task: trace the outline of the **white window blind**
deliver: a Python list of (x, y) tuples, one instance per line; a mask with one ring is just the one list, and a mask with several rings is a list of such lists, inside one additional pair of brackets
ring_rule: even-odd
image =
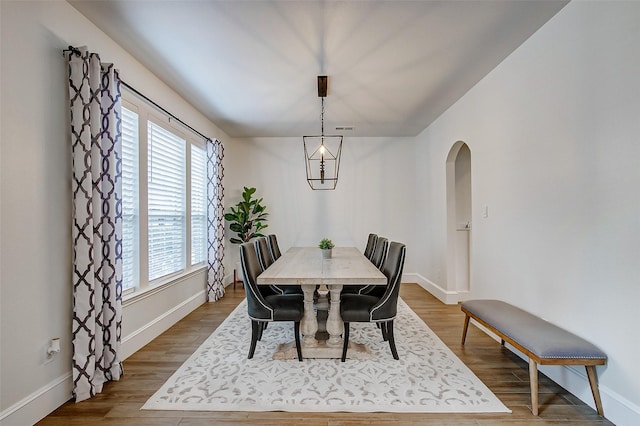
[(204, 147), (198, 147), (192, 144), (191, 151), (191, 265), (206, 261), (207, 231), (207, 219), (206, 196), (207, 187), (206, 166), (206, 152)]
[(150, 121), (148, 125), (148, 254), (149, 280), (153, 280), (185, 269), (186, 201), (186, 141)]
[(138, 191), (138, 176), (139, 172), (138, 161), (138, 114), (123, 107), (122, 112), (122, 189), (123, 241), (123, 291), (137, 287), (139, 283), (139, 267), (138, 242), (139, 230)]

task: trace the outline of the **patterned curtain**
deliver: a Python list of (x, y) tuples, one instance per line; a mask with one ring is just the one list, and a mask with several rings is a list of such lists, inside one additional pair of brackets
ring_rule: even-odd
[(223, 264), (224, 252), (224, 245), (223, 241), (224, 237), (224, 210), (223, 201), (224, 189), (222, 184), (224, 169), (222, 163), (224, 155), (224, 149), (222, 143), (217, 140), (207, 139), (207, 187), (208, 219), (207, 223), (208, 243), (207, 299), (210, 302), (214, 302), (220, 299), (225, 293), (225, 289), (223, 281), (224, 275), (224, 268)]
[(73, 395), (77, 403), (101, 392), (104, 383), (110, 380), (118, 380), (123, 373), (119, 355), (121, 341), (122, 251), (121, 147), (120, 83), (118, 73), (111, 64), (102, 64), (98, 55), (83, 48), (64, 51), (68, 63), (71, 128), (72, 174), (73, 311), (72, 326), (73, 356)]

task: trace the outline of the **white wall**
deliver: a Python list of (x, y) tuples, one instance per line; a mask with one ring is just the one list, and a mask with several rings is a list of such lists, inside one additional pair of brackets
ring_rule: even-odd
[[(445, 162), (450, 148), (458, 139), (466, 142), (471, 150), (473, 214), (471, 291), (474, 298), (500, 298), (535, 313), (595, 343), (609, 355), (608, 365), (598, 369), (607, 418), (618, 424), (640, 424), (640, 376), (637, 361), (640, 345), (635, 328), (640, 288), (638, 261), (640, 257), (640, 81), (640, 2), (571, 2), (525, 43), (417, 138), (416, 168), (419, 188), (423, 188), (416, 210), (429, 212), (430, 226), (420, 231), (418, 251), (425, 257), (416, 265), (418, 273), (440, 286), (447, 289), (445, 269), (446, 261)], [(553, 369), (561, 383), (571, 382), (574, 370), (584, 377), (583, 369)], [(592, 404), (592, 397), (583, 378), (571, 390)], [(489, 206), (488, 218), (481, 218), (483, 205)]]
[[(266, 233), (276, 233), (281, 251), (295, 245), (315, 246), (323, 236), (330, 238), (339, 246), (355, 246), (363, 250), (369, 233), (373, 232), (393, 240), (404, 242), (407, 246), (407, 259), (404, 271), (412, 271), (416, 257), (413, 243), (416, 225), (413, 207), (416, 188), (412, 158), (414, 151), (414, 138), (355, 138), (345, 137), (337, 187), (334, 191), (313, 191), (308, 185), (306, 179), (302, 137), (296, 138), (272, 138), (238, 139), (231, 144), (225, 144), (225, 204), (230, 207), (239, 201), (243, 186), (257, 187), (257, 197), (262, 197), (270, 215)], [(238, 247), (227, 242), (227, 259), (238, 259)]]
[[(70, 398), (71, 330), (70, 154), (68, 131), (68, 98), (66, 86), (66, 65), (61, 51), (69, 45), (87, 45), (91, 51), (99, 52), (103, 61), (114, 62), (120, 70), (123, 79), (205, 134), (223, 139), (228, 138), (218, 129), (64, 1), (4, 1), (0, 2), (1, 32), (1, 207), (0, 214), (1, 248), (0, 367), (0, 421), (4, 424), (31, 424)], [(204, 300), (204, 273), (201, 272), (145, 299), (127, 305), (123, 312), (123, 348), (129, 355)], [(48, 339), (61, 337), (62, 352), (49, 363), (45, 363), (45, 351)]]
[[(64, 60), (60, 51), (68, 45), (85, 45), (119, 67), (123, 78), (196, 128), (225, 142), (225, 205), (230, 206), (239, 200), (242, 186), (256, 186), (272, 214), (267, 231), (277, 233), (283, 250), (292, 245), (313, 245), (325, 235), (339, 244), (364, 248), (369, 231), (405, 242), (409, 248), (405, 272), (414, 273), (418, 282), (446, 289), (446, 157), (453, 143), (463, 139), (471, 149), (472, 191), (472, 297), (496, 297), (515, 303), (593, 341), (609, 354), (609, 365), (598, 369), (607, 417), (619, 425), (640, 423), (640, 379), (634, 357), (640, 348), (633, 329), (632, 307), (640, 297), (637, 262), (640, 246), (639, 154), (640, 60), (638, 56), (640, 3), (572, 2), (418, 138), (346, 138), (338, 190), (327, 192), (311, 191), (305, 182), (301, 138), (231, 140), (71, 7), (63, 1), (29, 2), (0, 1), (1, 51), (0, 253), (0, 420), (7, 424), (29, 424), (69, 398), (71, 286), (69, 220), (70, 183)], [(130, 352), (200, 301), (196, 276), (125, 308), (125, 339)], [(45, 345), (50, 337), (63, 337), (62, 352), (52, 363), (44, 364)], [(580, 375), (572, 391), (591, 403), (588, 387)], [(238, 247), (228, 246), (227, 272), (231, 274)], [(557, 380), (570, 383), (573, 373), (574, 369), (562, 369)], [(489, 205), (489, 218), (480, 217), (484, 205)]]

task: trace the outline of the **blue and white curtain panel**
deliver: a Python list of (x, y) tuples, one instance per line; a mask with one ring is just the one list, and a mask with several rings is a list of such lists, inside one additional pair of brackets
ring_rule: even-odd
[(207, 210), (208, 260), (207, 283), (207, 300), (211, 302), (218, 301), (225, 293), (224, 281), (224, 268), (223, 264), (224, 252), (224, 207), (223, 203), (224, 189), (222, 184), (224, 172), (222, 161), (224, 156), (224, 149), (222, 143), (218, 140), (207, 139)]
[(121, 166), (121, 97), (119, 76), (112, 64), (102, 64), (97, 54), (88, 52), (86, 48), (70, 48), (63, 52), (68, 62), (71, 136), (72, 176), (73, 311), (72, 326), (73, 358), (72, 362), (73, 382), (73, 395), (77, 403), (100, 393), (105, 382), (119, 379), (123, 372), (120, 356), (122, 312), (122, 231)]

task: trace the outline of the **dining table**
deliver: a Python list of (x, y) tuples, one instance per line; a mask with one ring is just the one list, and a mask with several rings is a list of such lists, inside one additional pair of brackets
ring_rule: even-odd
[[(302, 338), (301, 342), (303, 358), (340, 358), (342, 351), (344, 326), (340, 313), (340, 295), (344, 286), (386, 285), (387, 281), (386, 276), (377, 268), (356, 247), (333, 247), (331, 258), (324, 258), (320, 249), (316, 247), (291, 247), (279, 258), (256, 278), (258, 285), (274, 285), (278, 286), (297, 285), (301, 286), (304, 296), (304, 313), (301, 323)], [(272, 359), (285, 359), (296, 358), (295, 344), (289, 343), (280, 346)], [(364, 344), (349, 343), (349, 358), (364, 359), (371, 355)], [(319, 338), (319, 329), (329, 334), (327, 339)], [(320, 315), (324, 310), (328, 311), (324, 325), (325, 315)]]

